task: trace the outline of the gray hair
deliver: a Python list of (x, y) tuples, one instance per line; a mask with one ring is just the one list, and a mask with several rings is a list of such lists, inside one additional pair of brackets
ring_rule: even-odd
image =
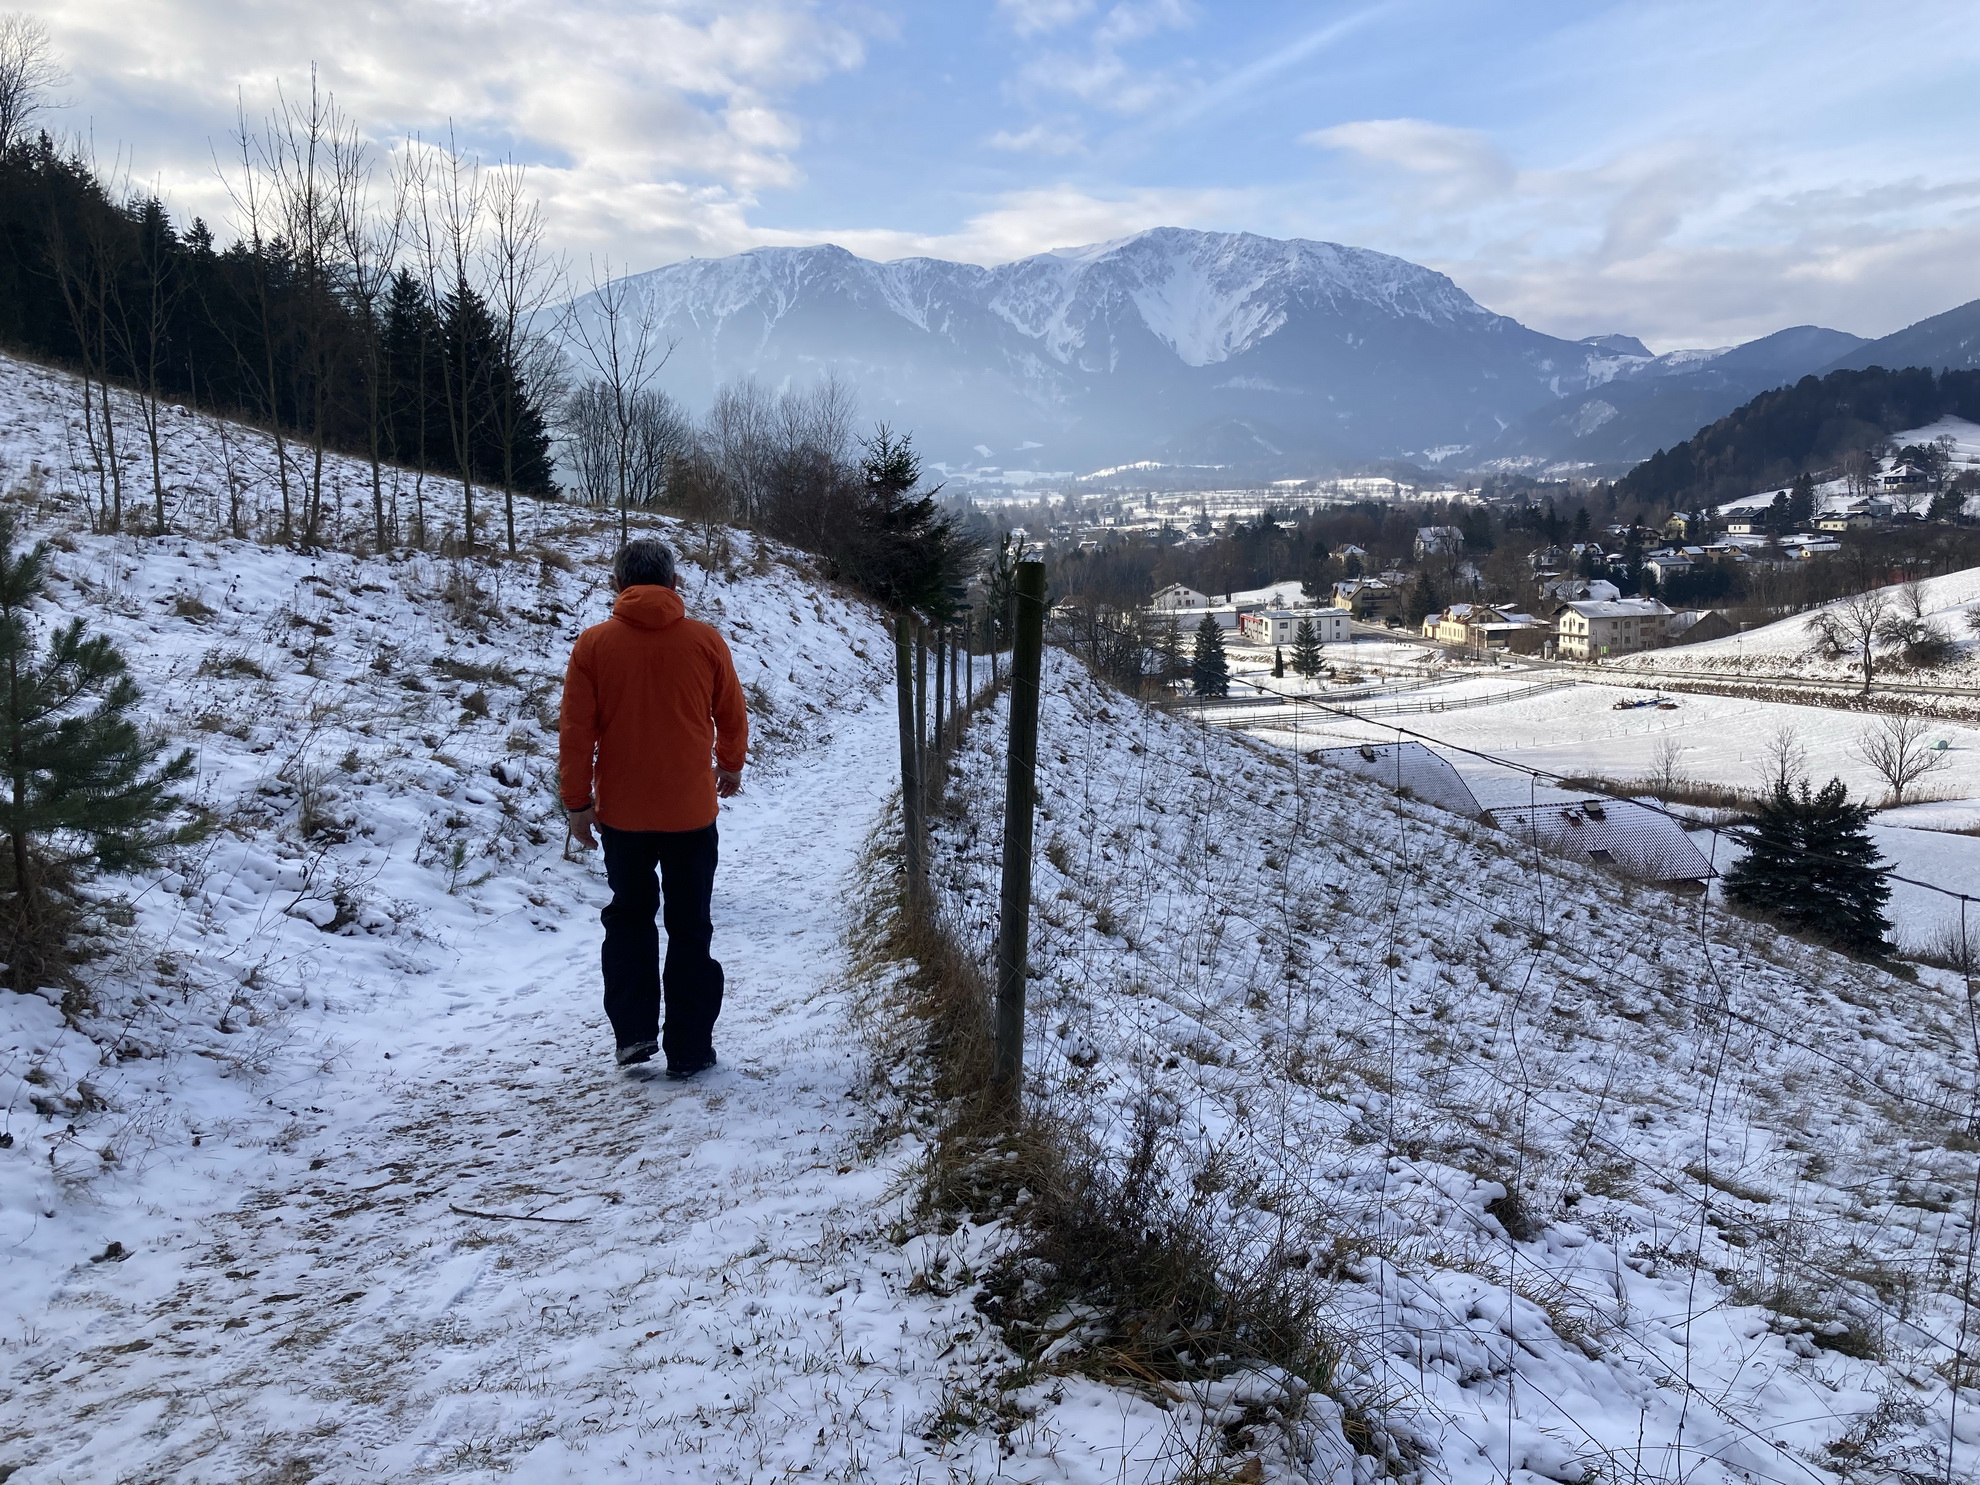
[(619, 587), (623, 588), (640, 585), (655, 585), (672, 588), (676, 580), (676, 560), (670, 548), (662, 542), (654, 539), (638, 539), (626, 543), (619, 548), (613, 563), (613, 575)]

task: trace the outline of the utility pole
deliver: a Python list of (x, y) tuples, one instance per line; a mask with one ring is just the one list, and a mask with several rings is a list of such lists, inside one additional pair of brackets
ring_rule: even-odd
[(1046, 582), (1043, 562), (1021, 562), (1016, 566), (1014, 644), (1012, 657), (1006, 805), (1004, 819), (1000, 924), (997, 951), (997, 992), (992, 1090), (1014, 1104), (1021, 1091), (1036, 778), (1036, 764)]

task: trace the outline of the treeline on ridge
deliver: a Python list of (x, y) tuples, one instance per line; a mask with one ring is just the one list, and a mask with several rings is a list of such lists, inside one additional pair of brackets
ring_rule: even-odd
[(1752, 494), (1770, 485), (1786, 486), (1798, 473), (1836, 467), (1850, 454), (1881, 445), (1891, 433), (1931, 424), (1948, 415), (1980, 422), (1980, 371), (1870, 368), (1806, 376), (1793, 385), (1763, 392), (1684, 442), (1654, 454), (1618, 481), (1618, 493), (1647, 507), (1689, 510)]
[[(420, 160), (382, 208), (373, 200), (365, 148), (331, 104), (314, 97), (277, 111), (245, 146), (229, 187), (239, 209), (239, 239), (223, 247), (203, 220), (178, 227), (155, 197), (117, 190), (80, 150), (65, 152), (46, 134), (0, 140), (0, 345), (77, 372), (85, 384), (84, 432), (108, 526), (134, 519), (141, 494), (125, 490), (133, 445), (151, 444), (149, 501), (160, 527), (166, 524), (166, 491), (156, 473), (159, 408), (178, 403), (257, 423), (317, 453), (327, 450), (459, 479), (472, 509), (475, 486), (554, 494), (548, 416), (556, 368), (529, 330), (543, 295), (503, 271), (536, 252), (541, 227), (502, 171), (467, 180), (457, 163)], [(282, 461), (285, 536), (311, 543), (321, 518), (320, 460)], [(111, 388), (136, 394), (139, 427), (120, 427)], [(379, 541), (384, 542), (385, 502), (378, 496)]]

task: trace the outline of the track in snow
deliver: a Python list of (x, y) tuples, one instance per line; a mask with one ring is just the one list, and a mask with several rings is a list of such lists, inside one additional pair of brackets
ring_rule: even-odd
[(872, 705), (845, 720), (834, 746), (727, 807), (715, 918), (730, 985), (716, 1074), (691, 1086), (630, 1081), (611, 1068), (595, 970), (602, 874), (579, 867), (549, 869), (574, 910), (561, 933), (494, 919), (443, 974), (382, 1001), (344, 1076), (289, 1092), (297, 1178), (243, 1193), (237, 1207), (199, 1223), (176, 1249), (76, 1270), (59, 1339), (29, 1350), (14, 1399), (30, 1430), (5, 1452), (31, 1459), (15, 1481), (214, 1479), (596, 1478), (601, 1465), (649, 1478), (735, 1478), (808, 1466), (825, 1476), (874, 1451), (922, 1401), (893, 1384), (975, 1320), (931, 1298), (898, 1308), (845, 1238), (881, 1201), (888, 1170), (848, 1154), (858, 1057), (831, 982), (840, 964), (841, 885), (887, 786), (890, 716)]

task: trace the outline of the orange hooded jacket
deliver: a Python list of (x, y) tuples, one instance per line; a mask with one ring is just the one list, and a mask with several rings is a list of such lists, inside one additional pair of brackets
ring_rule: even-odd
[(565, 679), (560, 718), (560, 792), (566, 808), (577, 811), (595, 800), (598, 820), (616, 829), (632, 831), (686, 831), (704, 828), (715, 821), (719, 805), (710, 756), (724, 770), (741, 771), (746, 758), (748, 724), (744, 699), (726, 643), (713, 627), (686, 617), (684, 602), (672, 588), (641, 584), (620, 591), (609, 620), (584, 630), (573, 648)]

